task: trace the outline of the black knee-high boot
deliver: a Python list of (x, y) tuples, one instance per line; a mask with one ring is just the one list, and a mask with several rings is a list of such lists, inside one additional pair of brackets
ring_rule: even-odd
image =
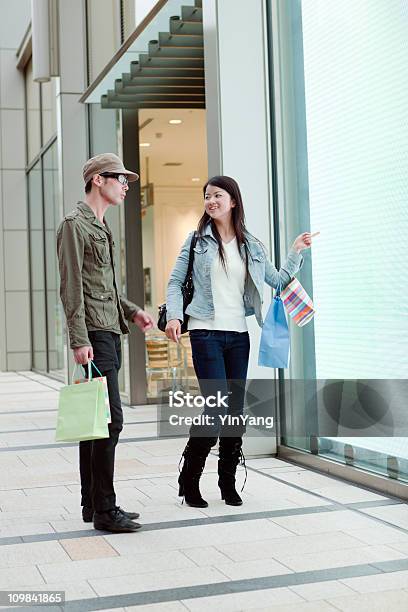
[(235, 480), (236, 470), (241, 458), (245, 468), (245, 458), (242, 451), (242, 437), (238, 436), (232, 437), (220, 437), (219, 443), (218, 482), (221, 492), (221, 497), (227, 505), (239, 506), (243, 503), (241, 498), (235, 488)]
[(207, 507), (208, 503), (202, 498), (199, 487), (199, 481), (205, 466), (206, 459), (212, 447), (216, 444), (217, 437), (190, 437), (190, 438), (183, 452), (184, 461), (183, 466), (178, 479), (179, 487), (179, 496), (183, 496), (187, 505), (194, 507)]

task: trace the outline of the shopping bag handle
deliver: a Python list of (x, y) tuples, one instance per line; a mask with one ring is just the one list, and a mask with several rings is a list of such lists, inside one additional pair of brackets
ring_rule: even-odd
[(96, 365), (93, 361), (90, 361), (89, 363), (90, 367), (88, 369), (90, 373), (90, 378), (92, 381), (92, 365), (100, 376), (102, 377), (103, 376), (102, 374)]
[[(102, 378), (102, 374), (96, 365), (93, 361), (89, 361), (88, 366), (88, 381), (92, 381), (92, 366), (94, 367), (97, 372)], [(72, 375), (71, 384), (74, 384), (74, 378), (76, 371), (78, 367), (81, 368), (82, 373), (85, 378), (85, 372), (82, 364), (75, 363), (75, 366)]]
[(85, 377), (85, 372), (82, 365), (77, 363), (75, 363), (75, 367), (74, 367), (71, 379), (71, 384), (74, 384), (74, 379), (77, 369), (80, 368), (83, 376)]

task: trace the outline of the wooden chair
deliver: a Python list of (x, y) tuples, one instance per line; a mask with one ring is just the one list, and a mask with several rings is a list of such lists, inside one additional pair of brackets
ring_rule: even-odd
[(163, 336), (148, 336), (146, 339), (146, 367), (148, 390), (148, 395), (154, 395), (151, 390), (153, 381), (167, 380), (171, 381), (171, 385), (170, 390), (174, 391), (183, 386), (183, 379), (186, 379), (184, 348), (180, 345), (170, 346), (169, 340)]

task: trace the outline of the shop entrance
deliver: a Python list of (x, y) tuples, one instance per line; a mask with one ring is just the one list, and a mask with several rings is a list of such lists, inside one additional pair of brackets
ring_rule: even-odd
[[(151, 109), (139, 111), (140, 171), (144, 297), (145, 309), (156, 318), (158, 306), (166, 300), (166, 287), (172, 269), (181, 247), (189, 232), (195, 229), (203, 210), (202, 187), (208, 175), (206, 129), (206, 111), (202, 109)], [(191, 350), (188, 334), (183, 335), (179, 345), (168, 341), (165, 334), (156, 329), (146, 335), (146, 373), (148, 401), (155, 401), (161, 388), (167, 386), (171, 389), (196, 387), (197, 383), (192, 365)]]

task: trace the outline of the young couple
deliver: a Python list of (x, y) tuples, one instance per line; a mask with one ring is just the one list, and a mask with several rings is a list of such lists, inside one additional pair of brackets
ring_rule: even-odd
[[(118, 372), (121, 366), (121, 334), (129, 334), (128, 321), (133, 321), (144, 333), (155, 325), (151, 316), (118, 292), (114, 266), (114, 244), (111, 231), (105, 219), (106, 209), (124, 202), (129, 182), (137, 180), (138, 175), (126, 169), (120, 159), (114, 154), (106, 153), (94, 157), (87, 161), (83, 169), (85, 196), (73, 212), (65, 217), (58, 228), (57, 243), (60, 277), (60, 294), (66, 317), (69, 336), (75, 362), (86, 367), (91, 360), (107, 379), (112, 421), (109, 425), (109, 438), (80, 443), (80, 463), (82, 515), (85, 522), (93, 522), (95, 528), (115, 532), (132, 532), (140, 528), (137, 513), (124, 511), (117, 505), (113, 481), (115, 452), (123, 422), (118, 380)], [(245, 227), (242, 199), (237, 183), (229, 177), (214, 177), (204, 187), (204, 213), (199, 223), (197, 240), (194, 249), (194, 297), (187, 310), (195, 370), (203, 393), (210, 391), (215, 379), (217, 387), (234, 388), (227, 410), (232, 414), (242, 413), (243, 397), (242, 385), (232, 383), (246, 380), (249, 351), (249, 338), (244, 317), (254, 313), (260, 325), (263, 281), (274, 287), (286, 285), (301, 265), (300, 251), (311, 246), (311, 234), (305, 233), (296, 238), (285, 265), (278, 272), (269, 261), (260, 242), (248, 233)], [(184, 453), (184, 465), (179, 479), (180, 491), (189, 505), (207, 506), (199, 491), (199, 479), (210, 449), (216, 442), (216, 434), (220, 433), (219, 483), (226, 503), (242, 504), (234, 486), (236, 469), (242, 445), (242, 431), (212, 431), (209, 437), (192, 431)], [(181, 286), (186, 276), (192, 232), (183, 246), (169, 281), (167, 301), (168, 317), (167, 336), (176, 342), (180, 336), (180, 323), (183, 319)]]

